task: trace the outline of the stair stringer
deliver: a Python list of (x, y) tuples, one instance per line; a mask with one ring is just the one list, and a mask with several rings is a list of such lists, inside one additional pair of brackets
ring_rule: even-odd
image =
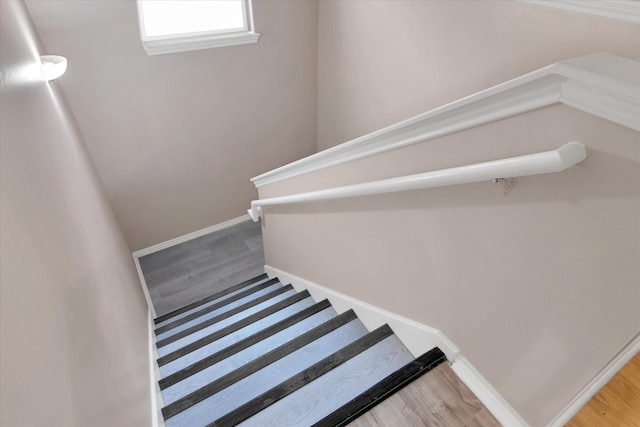
[(156, 345), (156, 341), (154, 317), (155, 312), (150, 309), (148, 311), (148, 326), (149, 348), (149, 362), (150, 384), (150, 395), (151, 417), (151, 427), (165, 427), (165, 423), (161, 410), (164, 406), (164, 402), (158, 382), (161, 378), (157, 360), (159, 356)]
[(282, 284), (291, 284), (298, 293), (306, 289), (316, 301), (328, 299), (338, 314), (352, 308), (367, 329), (373, 330), (387, 323), (399, 339), (408, 349), (415, 358), (435, 347), (440, 348), (447, 358), (453, 370), (461, 380), (478, 398), (499, 422), (503, 425), (517, 427), (528, 427), (529, 425), (519, 414), (484, 377), (480, 374), (446, 335), (439, 330), (422, 324), (352, 297), (271, 266), (265, 264), (265, 271), (270, 278), (278, 278)]

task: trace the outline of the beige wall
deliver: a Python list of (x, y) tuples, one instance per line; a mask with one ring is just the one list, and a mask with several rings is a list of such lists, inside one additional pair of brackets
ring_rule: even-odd
[(256, 192), (249, 180), (253, 176), (315, 152), (316, 135), (317, 1), (254, 1), (255, 29), (263, 35), (257, 44), (147, 57), (140, 42), (135, 1), (27, 1), (28, 7), (48, 51), (67, 55), (70, 69), (60, 81), (94, 160), (117, 218), (132, 250), (143, 248), (244, 214)]
[(51, 426), (108, 426), (137, 427), (150, 425), (147, 308), (127, 246), (117, 225), (92, 162), (56, 83), (51, 86), (43, 80), (37, 65), (41, 49), (22, 2), (3, 0), (0, 4), (1, 33), (0, 96), (1, 121), (0, 126), (0, 248), (0, 424), (4, 427)]
[(560, 60), (592, 53), (605, 52), (640, 60), (640, 26), (629, 23), (557, 10), (514, 1), (387, 1), (344, 1), (322, 0), (319, 9), (318, 66), (318, 150), (322, 150), (447, 103)]
[[(470, 361), (532, 426), (545, 426), (602, 367), (640, 331), (640, 186), (640, 135), (636, 132), (565, 106), (558, 105), (467, 131), (260, 188), (262, 198), (554, 149), (573, 139), (587, 144), (589, 157), (583, 164), (561, 174), (522, 178), (506, 198), (499, 184), (482, 183), (356, 199), (267, 209), (262, 222), (267, 264), (444, 331)], [(320, 2), (318, 145), (323, 149), (558, 60), (601, 51), (640, 59), (640, 26), (556, 11), (514, 2), (325, 2)]]
[(278, 195), (543, 151), (577, 139), (588, 146), (588, 158), (583, 164), (561, 174), (522, 178), (506, 198), (500, 185), (489, 182), (339, 201), (267, 208), (262, 220), (267, 264), (443, 331), (481, 373), (533, 427), (545, 425), (604, 365), (640, 331), (640, 207), (640, 134), (565, 106), (557, 106), (432, 141), (261, 188), (261, 198)]

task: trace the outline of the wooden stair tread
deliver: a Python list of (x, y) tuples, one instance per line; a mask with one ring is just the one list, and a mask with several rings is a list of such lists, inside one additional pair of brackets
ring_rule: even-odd
[[(295, 292), (292, 285), (282, 287), (278, 287), (274, 289), (267, 288), (263, 289), (268, 292), (251, 299), (238, 306), (228, 310), (215, 316), (203, 319), (199, 322), (185, 328), (157, 342), (156, 345), (159, 349), (162, 347), (180, 340), (189, 336), (196, 337), (198, 332), (205, 334), (204, 330), (209, 327), (217, 324), (220, 325), (223, 320), (232, 318), (234, 316), (242, 314), (245, 317), (253, 312), (258, 311), (260, 306), (264, 307), (271, 299), (274, 302), (279, 300), (278, 295), (282, 298)], [(186, 342), (191, 342), (191, 339)]]
[(290, 304), (305, 298), (305, 296), (296, 294), (292, 288), (288, 288), (266, 300), (254, 306), (243, 311), (224, 318), (211, 324), (208, 322), (201, 328), (196, 328), (188, 335), (182, 337), (165, 345), (158, 347), (158, 353), (162, 358), (171, 354), (188, 352), (193, 348), (198, 348), (202, 343), (206, 343), (210, 336), (235, 325), (244, 325), (245, 319), (260, 318), (259, 313), (270, 313), (271, 311)]
[(261, 284), (248, 289), (255, 289), (255, 291), (249, 294), (229, 302), (221, 306), (213, 308), (214, 309), (204, 311), (198, 316), (186, 321), (180, 325), (176, 325), (169, 330), (158, 333), (156, 330), (156, 337), (158, 341), (162, 340), (210, 319), (218, 316), (247, 303), (257, 298), (284, 287), (281, 283), (277, 282), (260, 288)]
[(190, 425), (208, 416), (210, 420), (216, 419), (211, 414), (224, 414), (233, 408), (283, 381), (366, 334), (367, 330), (355, 316), (354, 312), (348, 311), (267, 353), (253, 361), (239, 368), (165, 407), (162, 411), (167, 421), (179, 413), (182, 423), (188, 418)]
[(253, 284), (238, 291), (221, 300), (217, 299), (208, 304), (197, 308), (187, 313), (175, 320), (169, 319), (170, 321), (165, 323), (161, 326), (156, 328), (155, 332), (159, 339), (161, 334), (169, 332), (185, 324), (200, 318), (211, 312), (220, 311), (233, 307), (233, 303), (243, 300), (247, 301), (261, 293), (259, 292), (269, 288), (274, 289), (279, 286), (282, 286), (277, 279), (270, 280)]
[(184, 349), (172, 360), (163, 363), (160, 367), (161, 376), (165, 377), (189, 366), (217, 351), (221, 350), (238, 341), (247, 337), (296, 313), (315, 304), (311, 297), (304, 295), (296, 295), (277, 304), (281, 306), (267, 309), (226, 328), (207, 337), (192, 348)]
[(328, 307), (298, 322), (279, 332), (275, 333), (253, 345), (248, 347), (203, 368), (195, 374), (188, 376), (182, 380), (162, 390), (165, 406), (210, 383), (240, 367), (253, 361), (262, 355), (286, 343), (336, 316), (335, 309)]
[(254, 416), (239, 424), (243, 426), (279, 427), (304, 425), (309, 426), (341, 408), (344, 403), (354, 398), (390, 374), (406, 365), (413, 357), (409, 351), (401, 344), (395, 335), (391, 334), (318, 378), (307, 385), (275, 403)]
[(265, 273), (238, 284), (189, 304), (154, 319), (154, 323), (157, 325), (188, 311), (208, 302), (221, 298), (247, 286), (258, 281), (265, 279), (269, 277)]
[(232, 356), (238, 352), (248, 348), (286, 329), (323, 310), (330, 309), (333, 313), (332, 318), (335, 312), (327, 300), (323, 300), (286, 318), (247, 337), (181, 370), (170, 376), (164, 378), (159, 381), (159, 385), (162, 390), (200, 371), (210, 365), (216, 363)]
[(381, 403), (386, 399), (421, 376), (435, 368), (446, 361), (446, 357), (440, 349), (435, 348), (410, 362), (404, 366), (378, 382), (371, 387), (316, 423), (313, 427), (339, 427), (344, 426), (364, 413)]
[(376, 406), (348, 424), (349, 427), (386, 427), (391, 425), (395, 427), (407, 427), (437, 425), (447, 425), (487, 427), (499, 427), (500, 424), (452, 370), (448, 363), (441, 363), (427, 374), (418, 378)]
[(320, 361), (315, 364), (248, 402), (207, 425), (208, 426), (225, 426), (236, 425), (259, 413), (284, 398), (290, 395), (313, 381), (388, 337), (392, 335), (391, 329), (386, 325), (366, 335), (354, 342)]

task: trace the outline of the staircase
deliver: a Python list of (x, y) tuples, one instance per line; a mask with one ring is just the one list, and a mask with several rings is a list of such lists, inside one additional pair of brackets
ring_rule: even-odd
[(315, 302), (307, 291), (297, 292), (264, 274), (155, 319), (160, 378), (159, 384), (164, 402), (162, 412), (167, 427), (228, 426), (323, 426), (332, 427), (345, 425), (413, 380), (446, 360), (444, 354), (436, 348), (415, 359), (386, 324), (370, 333), (351, 310), (338, 314), (327, 300)]

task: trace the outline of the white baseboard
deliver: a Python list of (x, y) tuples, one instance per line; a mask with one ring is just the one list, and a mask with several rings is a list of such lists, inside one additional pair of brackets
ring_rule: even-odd
[(143, 273), (140, 265), (138, 256), (134, 252), (133, 256), (134, 262), (138, 275), (143, 291), (145, 298), (147, 302), (149, 311), (153, 320), (157, 317), (155, 309), (153, 305)]
[(157, 351), (155, 345), (156, 342), (155, 333), (154, 317), (151, 310), (148, 311), (149, 355), (150, 392), (151, 412), (151, 427), (165, 427), (164, 419), (161, 412), (161, 409), (164, 405), (158, 382), (160, 377), (159, 370), (156, 361), (158, 357)]
[(139, 258), (188, 241), (232, 226), (252, 219), (249, 215), (244, 215), (239, 217), (192, 232), (158, 244), (133, 252), (134, 263), (142, 286), (146, 301), (154, 319), (157, 317), (140, 264)]
[(327, 298), (337, 312), (341, 313), (349, 309), (353, 309), (365, 326), (370, 330), (377, 328), (387, 323), (388, 325), (416, 358), (435, 347), (439, 347), (445, 354), (450, 362), (459, 354), (458, 348), (450, 341), (440, 331), (382, 309), (339, 292), (335, 291), (273, 267), (265, 265), (265, 271), (270, 278), (277, 277), (284, 284), (291, 284), (298, 292), (306, 289), (317, 302)]
[(617, 0), (601, 1), (569, 0), (519, 0), (519, 1), (536, 5), (548, 7), (576, 13), (581, 13), (606, 18), (613, 19), (640, 24), (640, 3), (636, 0)]
[(421, 355), (435, 347), (440, 348), (446, 355), (454, 371), (502, 425), (511, 427), (528, 426), (526, 422), (470, 363), (467, 359), (462, 356), (458, 348), (440, 331), (328, 288), (286, 272), (277, 268), (265, 265), (265, 271), (270, 278), (277, 277), (284, 284), (290, 284), (298, 291), (306, 289), (316, 301), (328, 299), (339, 314), (351, 308), (367, 328), (372, 330), (386, 323), (415, 357)]
[(625, 348), (621, 351), (579, 392), (547, 426), (550, 427), (557, 427), (564, 426), (601, 388), (608, 383), (614, 375), (640, 351), (640, 333), (633, 338)]
[(250, 215), (246, 214), (239, 217), (192, 232), (157, 244), (149, 247), (138, 250), (133, 253), (134, 257), (139, 258), (150, 254), (188, 241), (229, 227), (243, 222), (251, 220)]
[(458, 355), (457, 359), (451, 363), (452, 369), (460, 379), (476, 396), (500, 423), (504, 426), (510, 426), (527, 427), (529, 425), (509, 404), (500, 394), (473, 366), (464, 356)]

